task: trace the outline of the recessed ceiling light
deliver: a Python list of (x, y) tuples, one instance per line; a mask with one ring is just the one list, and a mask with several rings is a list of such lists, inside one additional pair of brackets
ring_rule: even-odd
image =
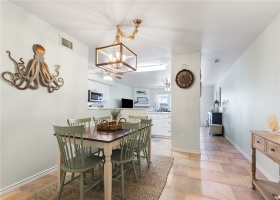
[(134, 72), (140, 72), (155, 71), (166, 70), (166, 65), (164, 64), (160, 64), (156, 65), (151, 65), (141, 66), (137, 67), (137, 71)]

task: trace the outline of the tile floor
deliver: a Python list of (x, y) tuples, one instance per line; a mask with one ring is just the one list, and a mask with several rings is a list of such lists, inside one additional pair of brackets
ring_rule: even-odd
[[(251, 169), (250, 162), (232, 145), (222, 136), (209, 136), (207, 128), (201, 127), (201, 155), (198, 154), (186, 153), (171, 151), (171, 139), (163, 139), (159, 142), (153, 142), (152, 145), (154, 154), (159, 154), (174, 157), (174, 162), (169, 174), (167, 182), (160, 198), (160, 200), (228, 200), (263, 200), (259, 192), (251, 189)], [(4, 195), (0, 199), (5, 200), (24, 200), (30, 195), (48, 186), (56, 181), (56, 172), (54, 172)], [(258, 170), (257, 172), (257, 178), (266, 179)]]

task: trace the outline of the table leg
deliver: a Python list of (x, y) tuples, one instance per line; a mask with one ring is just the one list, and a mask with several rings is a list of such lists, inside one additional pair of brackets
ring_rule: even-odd
[(252, 189), (255, 189), (255, 185), (253, 184), (253, 180), (257, 179), (256, 178), (256, 150), (253, 146), (252, 148)]
[(151, 144), (151, 129), (150, 127), (148, 134), (148, 139), (149, 137), (148, 142), (148, 156), (147, 154), (148, 158), (150, 164), (152, 162), (151, 157), (151, 152), (152, 154), (151, 147), (152, 149)]
[(57, 189), (59, 190), (62, 177), (61, 162), (61, 155), (60, 151), (58, 151), (57, 164)]
[(108, 143), (104, 148), (105, 159), (104, 168), (104, 194), (105, 200), (111, 200), (112, 196), (112, 165), (111, 160), (112, 148), (111, 144)]

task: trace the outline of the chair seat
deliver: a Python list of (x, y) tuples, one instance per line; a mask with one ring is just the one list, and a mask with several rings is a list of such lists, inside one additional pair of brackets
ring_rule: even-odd
[(82, 158), (78, 157), (74, 157), (70, 162), (75, 162), (76, 164), (76, 169), (71, 169), (67, 167), (66, 167), (64, 163), (62, 163), (61, 169), (64, 171), (74, 173), (82, 173), (87, 171), (93, 168), (93, 166), (94, 166), (102, 162), (103, 160), (103, 158), (99, 156), (94, 155), (84, 156), (84, 166), (82, 166)]
[[(132, 156), (128, 158), (125, 160), (121, 160), (121, 149), (115, 149), (112, 151), (111, 160), (112, 162), (119, 163), (125, 163), (133, 159), (134, 159), (135, 155), (133, 153)], [(125, 152), (124, 150), (123, 155), (124, 157)]]

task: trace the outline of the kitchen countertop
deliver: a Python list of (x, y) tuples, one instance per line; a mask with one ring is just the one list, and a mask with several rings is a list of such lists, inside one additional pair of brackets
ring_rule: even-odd
[(88, 107), (89, 110), (93, 109), (94, 110), (110, 110), (115, 109), (130, 110), (145, 110), (145, 108), (98, 108), (94, 107), (96, 108), (92, 107)]
[(171, 114), (171, 112), (159, 112), (151, 111), (147, 111), (147, 114)]

